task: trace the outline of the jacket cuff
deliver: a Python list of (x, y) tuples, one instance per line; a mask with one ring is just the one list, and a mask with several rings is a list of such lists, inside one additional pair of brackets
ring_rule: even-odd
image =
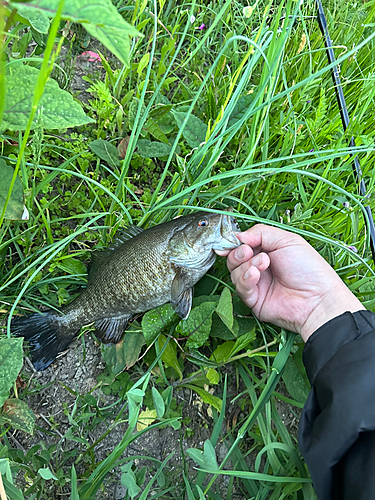
[(313, 385), (316, 377), (319, 372), (323, 367), (335, 354), (343, 345), (365, 335), (370, 331), (375, 329), (375, 314), (370, 311), (363, 310), (354, 313), (346, 312), (339, 316), (329, 321), (313, 333), (306, 342), (303, 353), (303, 360), (311, 385)]

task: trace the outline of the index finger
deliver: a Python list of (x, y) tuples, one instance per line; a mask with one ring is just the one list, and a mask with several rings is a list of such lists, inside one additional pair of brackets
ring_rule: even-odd
[(248, 245), (254, 249), (256, 248), (266, 252), (271, 252), (289, 245), (299, 243), (306, 240), (297, 235), (275, 227), (262, 224), (257, 224), (244, 232), (237, 234), (238, 239), (243, 243)]

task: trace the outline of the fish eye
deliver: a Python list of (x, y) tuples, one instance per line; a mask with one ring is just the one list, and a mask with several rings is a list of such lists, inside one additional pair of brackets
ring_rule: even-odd
[(204, 219), (200, 220), (198, 223), (198, 227), (205, 227), (209, 225), (209, 224), (208, 220)]

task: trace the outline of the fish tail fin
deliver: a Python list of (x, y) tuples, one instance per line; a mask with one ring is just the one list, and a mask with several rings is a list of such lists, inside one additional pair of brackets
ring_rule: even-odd
[(23, 337), (29, 342), (31, 356), (34, 367), (39, 371), (46, 369), (56, 358), (60, 351), (64, 351), (78, 333), (76, 329), (72, 332), (66, 324), (63, 325), (57, 314), (52, 311), (44, 313), (35, 313), (28, 316), (14, 318), (11, 323), (11, 333), (16, 336)]

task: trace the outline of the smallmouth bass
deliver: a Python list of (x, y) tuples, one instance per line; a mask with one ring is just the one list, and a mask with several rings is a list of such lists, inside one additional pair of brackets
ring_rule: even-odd
[(103, 343), (115, 343), (119, 342), (130, 319), (136, 314), (145, 312), (170, 301), (176, 313), (183, 319), (188, 318), (192, 305), (193, 287), (214, 264), (216, 257), (214, 250), (224, 250), (237, 248), (241, 243), (234, 233), (241, 232), (236, 220), (233, 216), (208, 212), (196, 212), (149, 228), (145, 230), (135, 226), (126, 227), (123, 233), (107, 250), (93, 252), (87, 287), (78, 297), (58, 312), (48, 311), (14, 319), (11, 324), (11, 333), (17, 336), (22, 336), (29, 342), (33, 364), (37, 370), (44, 370), (54, 361), (59, 352), (64, 351), (84, 325), (95, 322), (96, 335)]

